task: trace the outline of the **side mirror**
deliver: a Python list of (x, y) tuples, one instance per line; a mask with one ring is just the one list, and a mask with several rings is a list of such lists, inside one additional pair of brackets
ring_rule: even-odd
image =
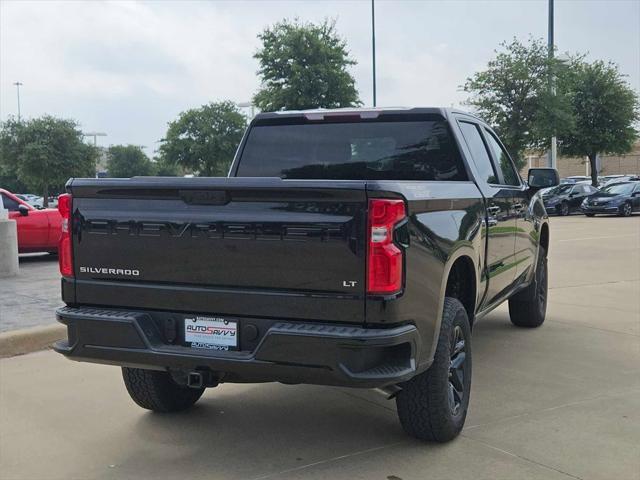
[(543, 188), (553, 187), (559, 185), (560, 181), (559, 175), (557, 170), (552, 168), (533, 168), (528, 170), (528, 182), (529, 188), (537, 190)]
[(21, 203), (18, 207), (18, 210), (21, 216), (28, 216), (29, 214), (29, 208), (26, 206), (22, 204)]

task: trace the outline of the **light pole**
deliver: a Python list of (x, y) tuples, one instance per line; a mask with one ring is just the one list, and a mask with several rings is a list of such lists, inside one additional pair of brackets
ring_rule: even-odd
[(375, 30), (375, 0), (371, 0), (371, 10), (372, 32), (372, 59), (373, 81), (373, 107), (376, 107), (377, 102), (376, 95), (376, 53)]
[[(548, 51), (549, 59), (552, 60), (554, 56), (554, 0), (548, 0)], [(548, 154), (548, 166), (552, 168), (557, 168), (557, 139), (554, 131), (554, 134), (551, 138), (550, 148)], [(555, 85), (553, 67), (552, 65), (549, 78), (549, 85), (552, 96), (555, 96)]]
[(93, 137), (94, 141), (93, 142), (94, 147), (97, 147), (97, 137), (99, 136), (103, 137), (108, 135), (106, 133), (98, 132), (87, 132), (82, 134), (84, 135), (82, 136), (89, 137)]
[(253, 118), (255, 115), (255, 105), (253, 105), (253, 103), (249, 101), (245, 102), (241, 102), (237, 103), (237, 106), (241, 108), (250, 108), (251, 110), (251, 117)]
[(24, 84), (18, 81), (16, 82), (14, 82), (14, 84), (17, 88), (17, 98), (18, 118), (18, 122), (22, 121), (21, 120), (20, 98), (20, 86), (22, 86)]

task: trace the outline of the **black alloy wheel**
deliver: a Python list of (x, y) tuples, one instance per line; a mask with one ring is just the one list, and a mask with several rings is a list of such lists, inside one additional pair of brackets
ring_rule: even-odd
[(449, 373), (449, 388), (448, 395), (450, 411), (452, 415), (456, 416), (459, 412), (464, 399), (464, 395), (466, 356), (466, 344), (463, 332), (460, 326), (456, 325), (453, 332), (452, 337)]
[(548, 284), (547, 269), (546, 261), (539, 265), (536, 274), (536, 291), (537, 305), (541, 316), (544, 317), (546, 312)]

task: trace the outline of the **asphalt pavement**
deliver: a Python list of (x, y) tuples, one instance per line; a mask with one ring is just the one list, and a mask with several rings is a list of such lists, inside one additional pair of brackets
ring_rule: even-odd
[[(459, 439), (444, 445), (422, 443), (406, 437), (397, 422), (394, 403), (370, 391), (311, 386), (288, 386), (277, 384), (224, 385), (208, 391), (190, 413), (160, 415), (141, 410), (128, 398), (117, 367), (75, 363), (49, 351), (0, 360), (0, 479), (176, 479), (378, 479), (382, 480), (437, 479), (640, 479), (640, 215), (630, 218), (576, 216), (551, 219), (550, 288), (547, 320), (541, 328), (529, 331), (511, 326), (506, 307), (499, 308), (476, 325), (473, 333), (474, 365), (471, 404), (465, 429)], [(54, 288), (43, 282), (39, 290)]]

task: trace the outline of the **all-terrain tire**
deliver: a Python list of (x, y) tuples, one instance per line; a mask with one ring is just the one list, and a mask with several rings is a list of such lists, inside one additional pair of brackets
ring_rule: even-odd
[(546, 313), (548, 284), (547, 286), (547, 257), (545, 249), (539, 245), (538, 260), (534, 279), (529, 286), (509, 299), (509, 313), (511, 322), (518, 327), (533, 328), (541, 326), (544, 322)]
[(169, 372), (122, 367), (122, 372), (125, 385), (130, 396), (140, 407), (157, 412), (176, 412), (188, 409), (199, 399), (204, 392), (204, 388), (198, 389), (182, 386), (175, 382)]
[[(421, 440), (440, 442), (450, 441), (458, 435), (464, 426), (469, 402), (472, 360), (471, 351), (471, 332), (467, 312), (459, 300), (447, 296), (445, 300), (439, 337), (433, 363), (429, 369), (401, 385), (402, 389), (396, 397), (397, 410), (400, 422), (406, 433)], [(463, 356), (462, 360), (463, 374), (461, 379), (456, 372), (455, 382), (450, 373), (454, 363), (453, 358), (458, 358), (461, 352)], [(460, 387), (461, 397), (452, 391), (453, 386), (452, 381)], [(457, 356), (453, 356), (459, 345), (463, 341), (463, 350), (458, 352)], [(452, 406), (451, 399), (458, 404)]]

